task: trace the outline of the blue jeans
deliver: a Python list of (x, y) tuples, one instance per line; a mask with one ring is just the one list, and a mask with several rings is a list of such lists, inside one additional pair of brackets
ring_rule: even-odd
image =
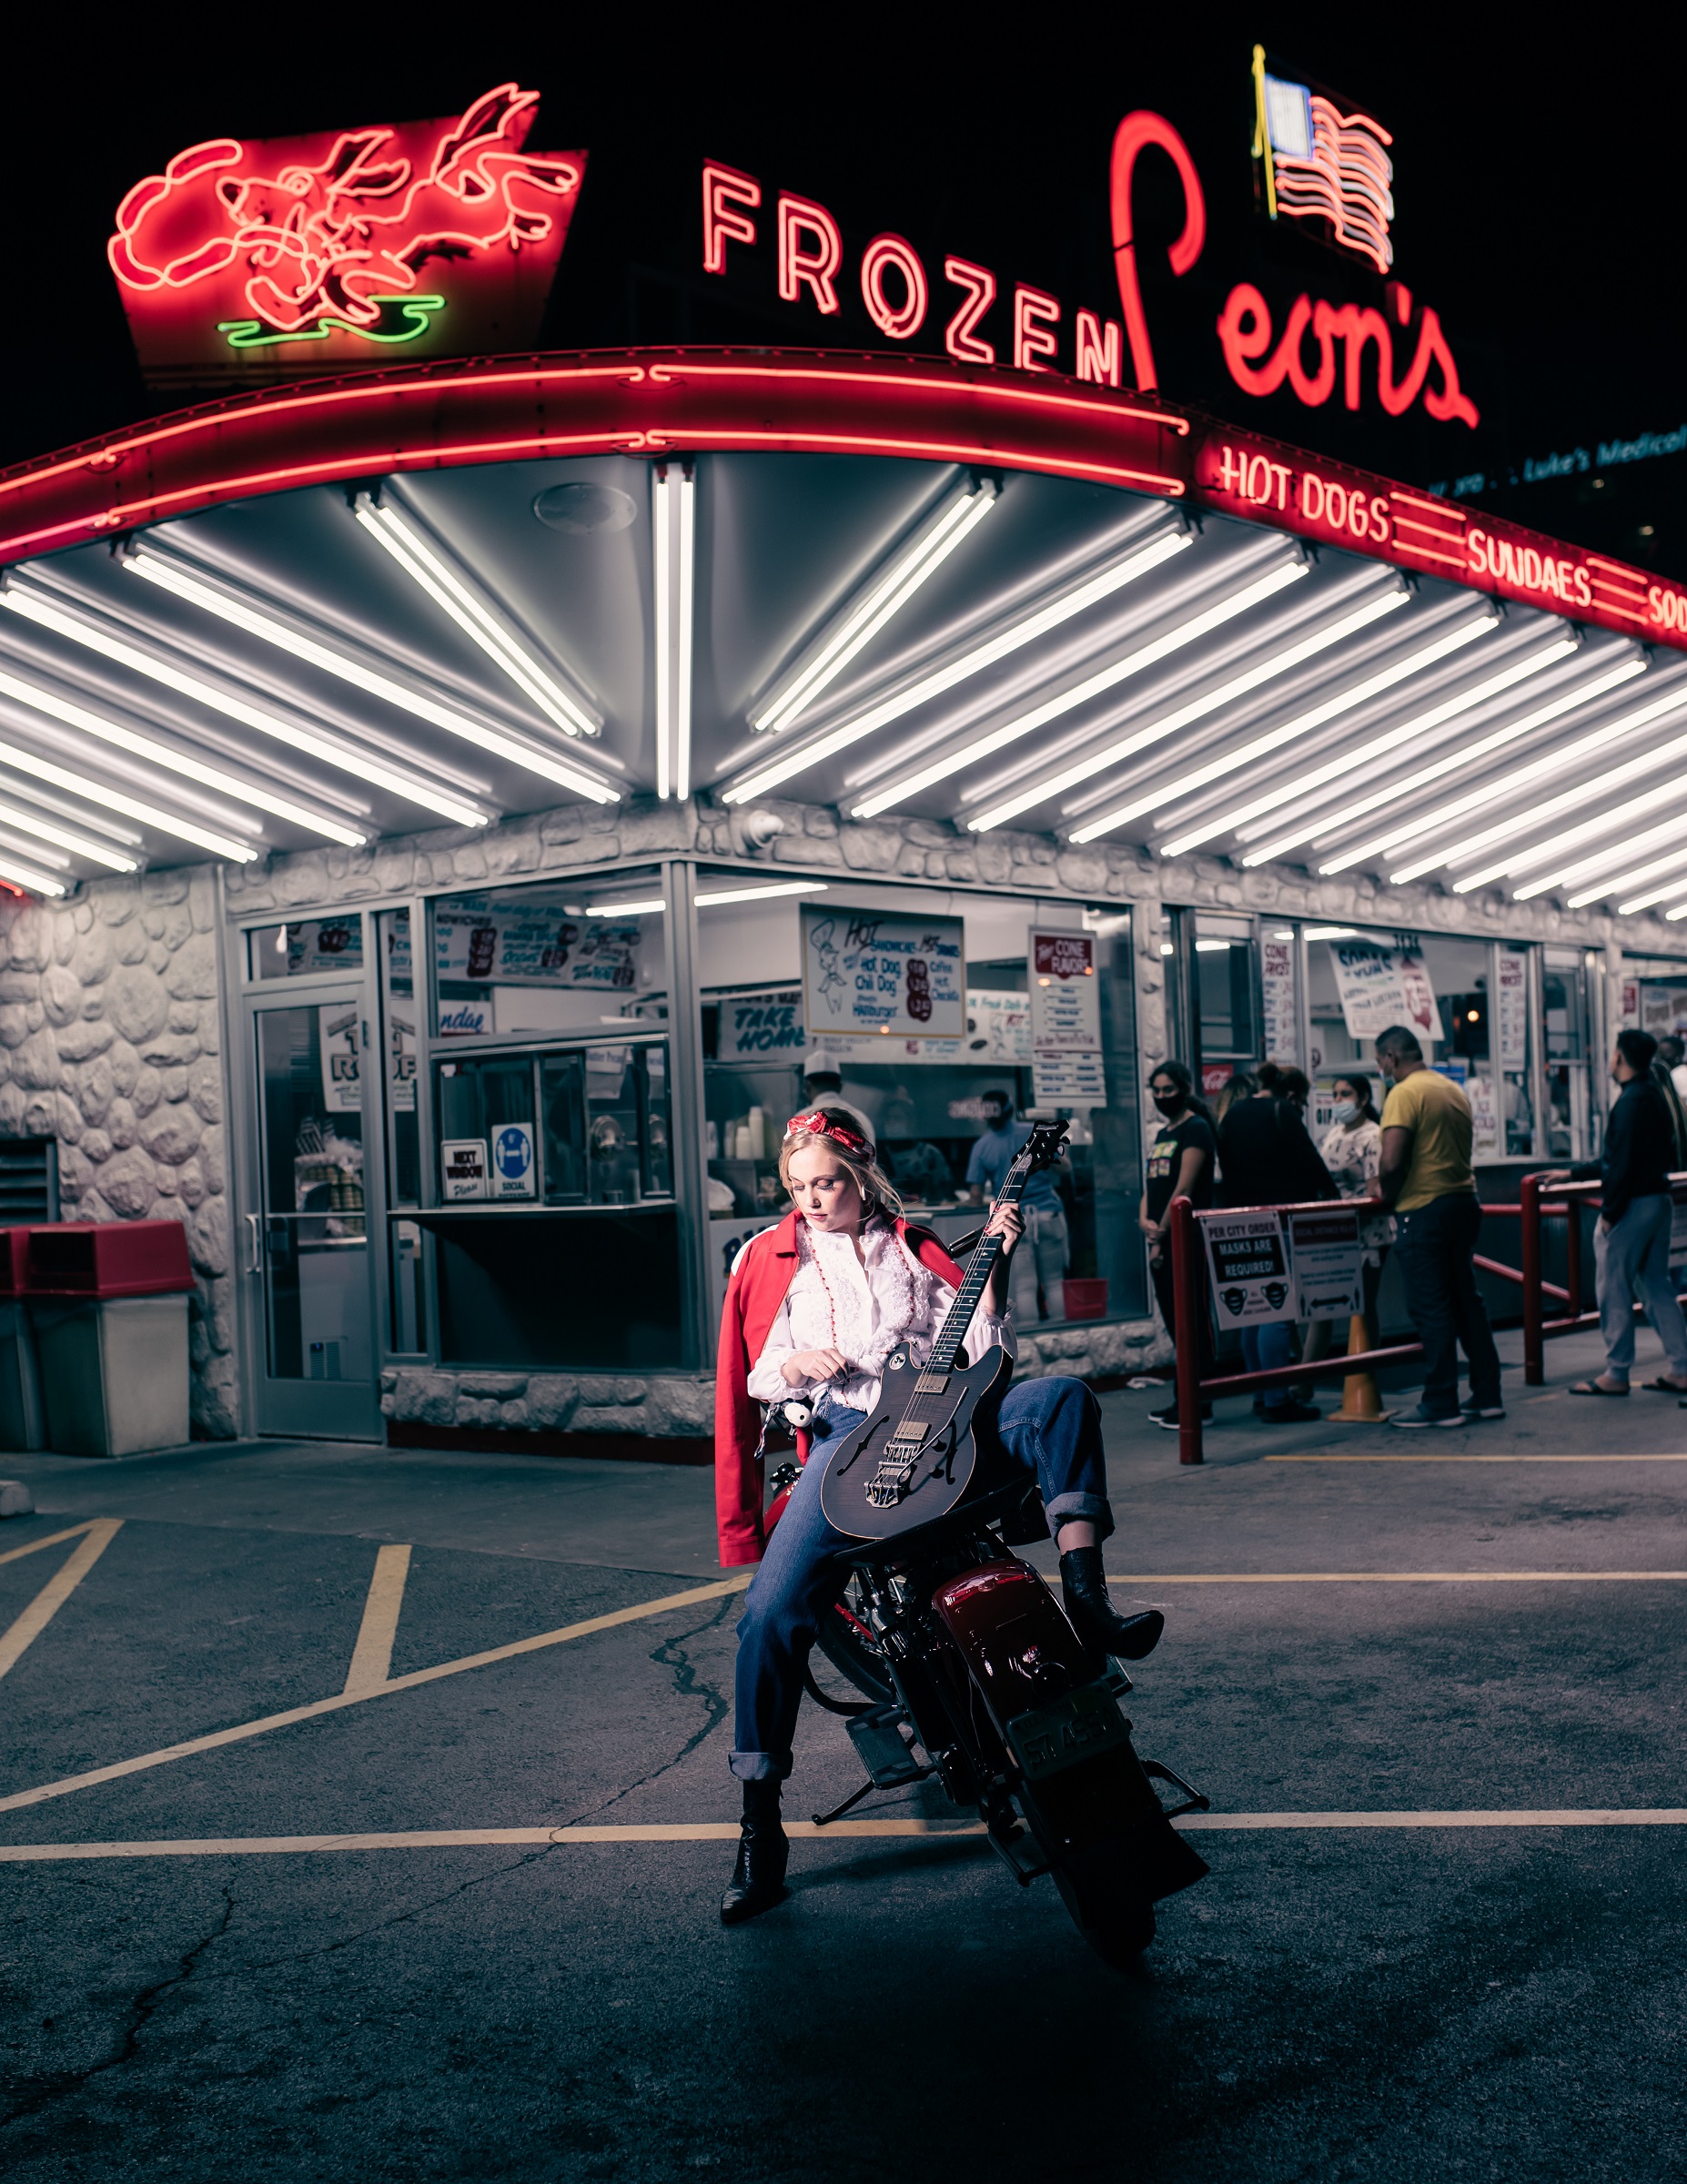
[(1663, 1345), (1670, 1373), (1679, 1379), (1687, 1376), (1687, 1330), (1668, 1262), (1672, 1211), (1671, 1197), (1666, 1192), (1635, 1198), (1611, 1229), (1596, 1228), (1597, 1293), (1610, 1378), (1627, 1383), (1636, 1351), (1632, 1300), (1637, 1292)]
[[(1289, 1322), (1268, 1322), (1252, 1326), (1245, 1325), (1238, 1330), (1246, 1368), (1249, 1372), (1285, 1367), (1294, 1362)], [(1288, 1409), (1296, 1401), (1296, 1390), (1292, 1386), (1285, 1385), (1260, 1391), (1267, 1414)]]
[[(802, 1693), (803, 1672), (821, 1623), (842, 1592), (848, 1573), (832, 1559), (837, 1549), (854, 1543), (827, 1522), (821, 1507), (822, 1477), (838, 1441), (863, 1421), (864, 1413), (823, 1399), (818, 1407), (831, 1430), (829, 1438), (816, 1441), (753, 1581), (737, 1630), (733, 1774), (744, 1779), (784, 1779), (793, 1769), (792, 1744)], [(1103, 1538), (1114, 1529), (1107, 1502), (1099, 1407), (1091, 1390), (1075, 1378), (1052, 1377), (1022, 1382), (1008, 1390), (997, 1420), (1000, 1441), (1013, 1464), (1036, 1478), (1051, 1530), (1070, 1520), (1091, 1520)]]

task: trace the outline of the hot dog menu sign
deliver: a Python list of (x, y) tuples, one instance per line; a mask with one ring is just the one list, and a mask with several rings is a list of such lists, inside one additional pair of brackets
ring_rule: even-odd
[(883, 1041), (888, 1053), (907, 1057), (911, 1042), (961, 1040), (966, 1033), (965, 926), (963, 919), (874, 914), (805, 903), (802, 907), (804, 1020), (809, 1035), (835, 1044), (838, 1038)]

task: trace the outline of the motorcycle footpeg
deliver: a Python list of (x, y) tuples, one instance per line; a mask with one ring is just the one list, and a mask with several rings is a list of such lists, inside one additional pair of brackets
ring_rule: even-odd
[(1023, 1887), (1049, 1871), (1047, 1863), (1038, 1860), (1019, 1820), (1010, 1805), (992, 1811), (980, 1806), (988, 1842)]
[(907, 1724), (906, 1713), (899, 1704), (892, 1703), (851, 1719), (845, 1728), (874, 1786), (884, 1789), (903, 1786), (925, 1778), (933, 1770), (914, 1757), (910, 1741), (903, 1734)]

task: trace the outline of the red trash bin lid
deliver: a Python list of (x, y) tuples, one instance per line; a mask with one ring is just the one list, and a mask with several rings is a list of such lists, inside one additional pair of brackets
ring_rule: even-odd
[(109, 1222), (68, 1222), (31, 1226), (26, 1232), (26, 1294), (97, 1299), (185, 1292), (194, 1288), (184, 1223), (168, 1218)]

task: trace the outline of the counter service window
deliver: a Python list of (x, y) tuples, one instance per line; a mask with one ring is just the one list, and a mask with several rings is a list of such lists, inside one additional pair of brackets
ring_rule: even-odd
[(1020, 1325), (1135, 1316), (1146, 1309), (1135, 1208), (1141, 1178), (1129, 915), (1077, 905), (887, 885), (806, 882), (800, 895), (772, 875), (703, 871), (697, 883), (705, 1066), (704, 1135), (713, 1306), (718, 1313), (730, 1265), (745, 1240), (789, 1210), (776, 1166), (785, 1120), (806, 1105), (842, 1105), (858, 1115), (913, 1217), (948, 1239), (975, 1228), (1027, 1130), (1026, 1109), (1047, 1107), (1069, 1118), (1071, 1157), (1057, 1175), (1038, 1178), (1027, 1201), (1031, 1240), (1015, 1260), (1015, 1314)]
[(1542, 951), (1543, 1024), (1547, 1105), (1547, 1156), (1555, 1163), (1588, 1159), (1591, 1136), (1590, 1067), (1591, 1050), (1588, 1011), (1589, 960), (1582, 950), (1547, 947)]

